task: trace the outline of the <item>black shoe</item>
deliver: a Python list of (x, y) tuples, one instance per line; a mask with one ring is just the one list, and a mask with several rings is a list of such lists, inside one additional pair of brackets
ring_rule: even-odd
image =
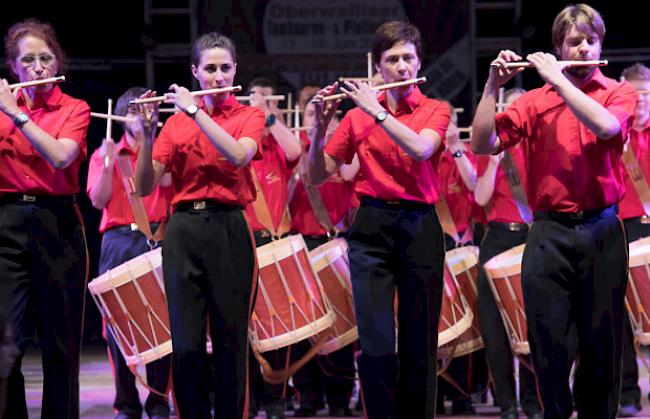
[(312, 407), (299, 407), (294, 413), (293, 417), (298, 417), (302, 418), (311, 417), (317, 416), (317, 409)]

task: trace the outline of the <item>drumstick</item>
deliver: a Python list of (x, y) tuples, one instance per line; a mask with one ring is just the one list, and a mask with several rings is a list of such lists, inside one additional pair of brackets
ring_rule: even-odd
[[(371, 87), (371, 90), (376, 91), (381, 91), (393, 88), (407, 86), (416, 84), (420, 84), (426, 82), (426, 77), (420, 77), (420, 78), (385, 84)], [(337, 94), (321, 97), (315, 97), (311, 102), (323, 102), (337, 100), (347, 97), (346, 93)]]
[(459, 127), (458, 130), (461, 133), (470, 133), (472, 132), (472, 128), (471, 126), (469, 127)]
[(455, 107), (454, 110), (457, 113), (463, 113), (465, 111), (463, 107)]
[(371, 52), (367, 52), (367, 78), (368, 82), (372, 87), (372, 78), (373, 74), (372, 63), (372, 54)]
[(45, 84), (62, 82), (66, 80), (66, 76), (59, 76), (43, 79), (29, 81), (12, 84), (9, 85), (9, 88), (13, 90), (15, 89), (27, 87), (31, 87)]
[[(242, 91), (242, 85), (236, 85), (238, 86), (233, 86), (195, 91), (190, 92), (191, 95), (195, 97), (216, 94), (233, 92)], [(131, 100), (128, 104), (141, 104), (161, 102), (167, 100), (166, 96), (158, 96), (154, 97)]]
[[(136, 119), (122, 116), (105, 114), (103, 113), (92, 112), (90, 113), (91, 117), (93, 117), (103, 119), (110, 119), (117, 122), (135, 122)], [(158, 127), (162, 127), (163, 123), (162, 122), (158, 122)]]
[(295, 130), (296, 137), (299, 141), (300, 139), (300, 111), (299, 106), (297, 103), (295, 106), (294, 121), (294, 125), (293, 129)]
[[(285, 100), (285, 96), (283, 95), (270, 95), (266, 96), (262, 96), (263, 99), (267, 101), (273, 100), (282, 101), (280, 100)], [(248, 95), (250, 96), (235, 96), (238, 101), (249, 101), (251, 100), (253, 96)]]
[[(110, 116), (112, 116), (113, 101), (109, 97), (107, 105), (107, 112), (108, 118), (106, 118), (106, 135), (105, 137), (106, 141), (111, 140), (112, 142), (112, 119)], [(104, 159), (104, 167), (109, 167), (109, 157), (107, 154)]]
[[(608, 66), (608, 60), (591, 60), (585, 61), (569, 60), (567, 61), (558, 61), (558, 64), (562, 65), (566, 68), (567, 67), (594, 66)], [(535, 66), (531, 63), (526, 61), (519, 62), (509, 62), (505, 63), (505, 68), (531, 68)], [(489, 65), (496, 67), (501, 67), (501, 65), (494, 62)]]

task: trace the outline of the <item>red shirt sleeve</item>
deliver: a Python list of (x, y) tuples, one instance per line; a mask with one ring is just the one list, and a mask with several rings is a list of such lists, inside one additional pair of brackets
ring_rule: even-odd
[(354, 141), (352, 137), (351, 120), (351, 115), (354, 110), (347, 113), (325, 147), (325, 153), (341, 161), (343, 161), (347, 164), (351, 163), (356, 151)]
[(80, 146), (80, 158), (84, 160), (87, 155), (87, 145), (86, 136), (90, 120), (90, 107), (86, 102), (79, 100), (62, 127), (58, 134), (58, 138), (66, 138), (74, 141)]
[(637, 100), (637, 93), (629, 83), (625, 82), (619, 85), (613, 92), (608, 99), (605, 105), (606, 109), (620, 122), (621, 130), (619, 134), (610, 140), (615, 140), (619, 143), (621, 147), (620, 151), (622, 152), (622, 147), (628, 137), (629, 130), (633, 124), (634, 112)]
[(165, 122), (153, 146), (152, 159), (162, 164), (169, 170), (171, 163), (171, 158), (173, 147), (172, 137), (176, 127), (176, 120), (173, 116)]
[(252, 160), (262, 160), (262, 150), (261, 143), (264, 131), (266, 118), (264, 112), (256, 108), (250, 108), (253, 110), (252, 114), (248, 117), (247, 122), (243, 128), (240, 137), (236, 140), (246, 137), (253, 139), (257, 145), (257, 151)]
[[(440, 135), (443, 145), (446, 135), (446, 131), (448, 127), (451, 117), (451, 113), (448, 105), (443, 102), (439, 102), (438, 106), (431, 107), (430, 112), (424, 127), (422, 128), (427, 128), (431, 129)], [(441, 150), (445, 149), (443, 147)]]
[(503, 112), (496, 115), (496, 133), (500, 140), (500, 152), (515, 145), (523, 139), (531, 137), (532, 134), (530, 112), (528, 104), (532, 93), (528, 92), (517, 99)]

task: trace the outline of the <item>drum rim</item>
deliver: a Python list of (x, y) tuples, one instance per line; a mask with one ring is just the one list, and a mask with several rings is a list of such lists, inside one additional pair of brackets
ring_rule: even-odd
[(259, 339), (257, 333), (257, 329), (249, 329), (249, 337), (251, 342), (257, 349), (260, 353), (282, 348), (309, 338), (325, 330), (333, 325), (335, 320), (336, 314), (331, 310), (327, 310), (323, 316), (313, 322), (294, 330), (275, 336), (263, 339)]
[[(154, 272), (153, 268), (145, 270), (142, 268), (159, 267), (162, 269), (162, 255), (161, 248), (157, 248), (137, 256), (109, 270), (88, 283), (88, 289), (93, 294), (101, 294), (111, 290), (132, 281), (132, 279), (141, 277), (148, 272)], [(138, 263), (145, 261), (149, 263)]]
[[(334, 337), (325, 342), (320, 349), (318, 353), (321, 355), (326, 355), (336, 351), (358, 340), (358, 326), (354, 326), (354, 327), (342, 334)], [(311, 336), (310, 340), (312, 344), (316, 343), (317, 339)]]

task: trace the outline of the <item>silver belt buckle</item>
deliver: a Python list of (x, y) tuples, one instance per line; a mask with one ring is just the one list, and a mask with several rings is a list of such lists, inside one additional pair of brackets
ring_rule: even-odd
[(131, 223), (130, 225), (131, 231), (138, 231), (138, 227), (136, 223)]
[(206, 207), (206, 201), (195, 201), (194, 200), (193, 205), (194, 210), (204, 210)]
[(36, 196), (24, 194), (22, 196), (22, 201), (27, 202), (35, 202), (36, 200)]
[(508, 225), (509, 230), (514, 232), (516, 231), (520, 231), (521, 227), (518, 223), (514, 222), (510, 222)]

